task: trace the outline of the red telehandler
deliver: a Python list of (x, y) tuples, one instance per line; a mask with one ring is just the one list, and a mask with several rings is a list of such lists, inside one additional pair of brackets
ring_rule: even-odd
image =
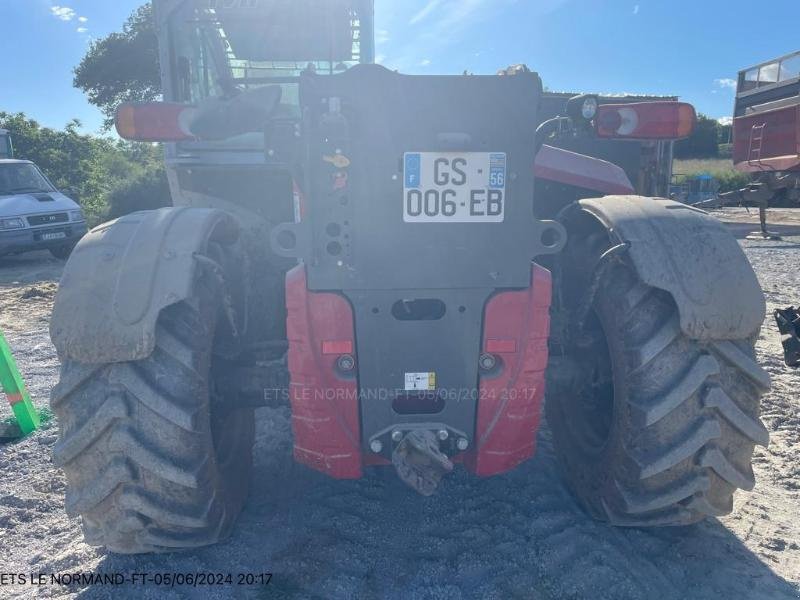
[(117, 117), (118, 132), (126, 139), (164, 142), (174, 207), (130, 215), (95, 228), (77, 247), (64, 271), (50, 330), (64, 368), (51, 400), (61, 428), (53, 459), (68, 475), (67, 511), (81, 516), (87, 540), (116, 552), (138, 553), (206, 545), (226, 537), (246, 499), (251, 472), (256, 406), (291, 404), (295, 460), (337, 479), (360, 479), (369, 468), (391, 468), (414, 489), (430, 495), (457, 464), (480, 478), (505, 473), (532, 457), (547, 389), (546, 414), (567, 481), (590, 515), (617, 525), (680, 525), (731, 512), (734, 491), (755, 485), (751, 463), (754, 446), (769, 441), (759, 417), (760, 398), (771, 382), (755, 360), (754, 343), (765, 316), (764, 296), (741, 248), (723, 225), (700, 210), (664, 199), (637, 196), (623, 169), (608, 162), (556, 147), (558, 140), (636, 140), (673, 140), (690, 134), (696, 118), (692, 106), (674, 101), (614, 103), (592, 96), (571, 97), (560, 116), (542, 117), (543, 86), (538, 74), (523, 69), (503, 76), (406, 76), (373, 64), (372, 0), (155, 0), (165, 102), (122, 106)]

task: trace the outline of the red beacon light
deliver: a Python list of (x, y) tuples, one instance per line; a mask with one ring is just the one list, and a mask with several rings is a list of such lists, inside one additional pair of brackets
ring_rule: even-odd
[(150, 103), (125, 103), (118, 108), (115, 119), (115, 126), (120, 137), (127, 140), (147, 142), (170, 142), (185, 141), (197, 139), (190, 132), (190, 124), (196, 112), (195, 106), (175, 103), (154, 102)]
[(658, 101), (624, 104), (600, 104), (595, 119), (595, 128), (597, 136), (603, 138), (632, 139), (678, 139), (688, 137), (694, 129), (697, 119), (695, 109), (691, 104), (671, 101)]

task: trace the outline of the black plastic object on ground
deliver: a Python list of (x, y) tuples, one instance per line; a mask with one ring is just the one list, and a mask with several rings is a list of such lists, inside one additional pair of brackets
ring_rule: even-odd
[(800, 311), (792, 307), (783, 310), (779, 309), (775, 310), (775, 317), (781, 336), (784, 352), (784, 359), (786, 364), (791, 367), (800, 367)]

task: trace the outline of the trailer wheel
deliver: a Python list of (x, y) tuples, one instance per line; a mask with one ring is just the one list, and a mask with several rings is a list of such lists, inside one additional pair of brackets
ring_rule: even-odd
[[(769, 378), (755, 362), (754, 339), (698, 342), (682, 334), (677, 306), (670, 294), (644, 284), (622, 252), (595, 277), (596, 293), (581, 330), (572, 334), (561, 350), (577, 368), (574, 384), (551, 388), (546, 408), (556, 453), (572, 490), (591, 516), (621, 526), (683, 525), (732, 512), (732, 496), (737, 489), (751, 490), (755, 483), (751, 463), (755, 444), (767, 446), (769, 433), (759, 419), (761, 396), (769, 389)], [(599, 257), (609, 248), (609, 237), (604, 230), (577, 241), (571, 241), (564, 255), (565, 296), (573, 328), (581, 295), (585, 296)], [(582, 293), (575, 292), (576, 282), (581, 282)]]
[(224, 279), (220, 275), (222, 247), (211, 243), (209, 255), (202, 258), (192, 298), (165, 308), (157, 321), (155, 350), (148, 358), (135, 362), (90, 365), (71, 362), (63, 364), (60, 382), (53, 391), (51, 404), (59, 419), (60, 433), (53, 460), (67, 475), (66, 510), (72, 516), (81, 515), (86, 542), (123, 554), (165, 551), (214, 544), (227, 536), (247, 497), (254, 439), (254, 409), (232, 410), (219, 401), (213, 373), (219, 359), (213, 351), (228, 332), (225, 315)]

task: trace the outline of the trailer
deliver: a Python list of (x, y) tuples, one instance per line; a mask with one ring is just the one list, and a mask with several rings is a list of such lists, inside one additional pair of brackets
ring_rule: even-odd
[(774, 239), (779, 237), (767, 231), (766, 212), (770, 204), (794, 204), (800, 201), (800, 50), (743, 70), (739, 72), (733, 123), (733, 159), (736, 170), (751, 174), (751, 181), (745, 188), (719, 195), (723, 203), (759, 207), (761, 230), (756, 236)]

